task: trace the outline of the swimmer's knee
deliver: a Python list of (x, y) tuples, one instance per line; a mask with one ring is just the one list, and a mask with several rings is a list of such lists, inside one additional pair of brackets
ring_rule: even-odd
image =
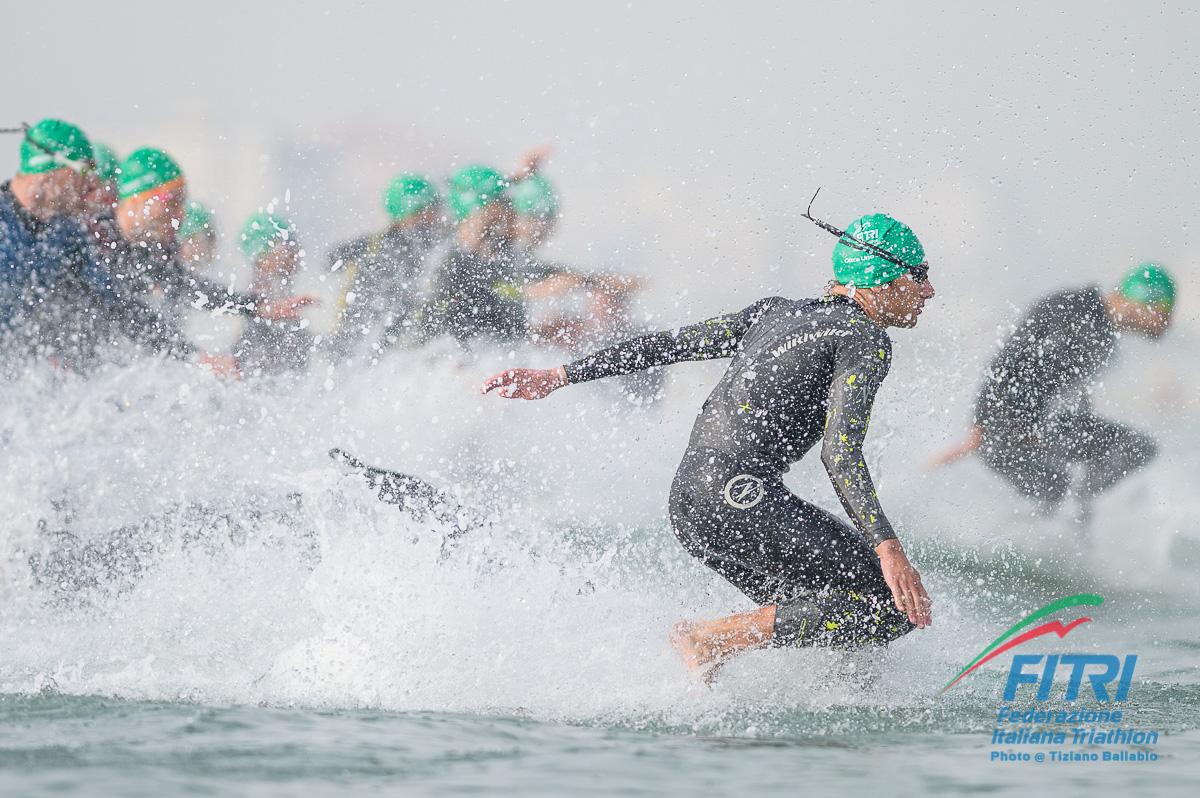
[(868, 645), (885, 645), (916, 628), (905, 615), (896, 610), (889, 599), (848, 590), (830, 589), (818, 597), (801, 599), (783, 604), (777, 605), (772, 645), (777, 647), (808, 646), (842, 649), (853, 649)]
[(822, 621), (820, 611), (811, 599), (804, 598), (776, 604), (775, 620), (771, 642), (772, 647), (788, 647), (807, 644), (812, 645), (818, 629), (822, 627)]

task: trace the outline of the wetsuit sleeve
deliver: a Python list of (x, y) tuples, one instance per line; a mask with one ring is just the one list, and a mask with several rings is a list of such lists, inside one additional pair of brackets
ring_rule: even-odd
[(859, 531), (868, 539), (873, 547), (897, 537), (880, 504), (862, 450), (875, 395), (890, 366), (891, 353), (889, 340), (882, 338), (876, 346), (864, 347), (852, 345), (840, 347), (835, 359), (835, 367), (829, 395), (821, 458), (841, 503)]
[(773, 301), (774, 297), (763, 299), (736, 313), (720, 316), (672, 331), (649, 333), (606, 348), (565, 366), (568, 383), (576, 383), (625, 374), (687, 360), (704, 360), (732, 357), (746, 333)]

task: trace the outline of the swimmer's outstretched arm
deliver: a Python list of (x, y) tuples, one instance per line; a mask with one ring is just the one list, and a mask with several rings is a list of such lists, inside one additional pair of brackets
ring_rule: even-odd
[(603, 349), (565, 366), (549, 370), (511, 369), (491, 377), (480, 386), (483, 394), (500, 388), (499, 395), (506, 398), (539, 399), (565, 385), (625, 374), (688, 360), (706, 360), (732, 357), (742, 338), (759, 317), (774, 303), (774, 298), (765, 298), (740, 311), (720, 316), (676, 330), (644, 334)]
[(925, 464), (926, 470), (933, 470), (962, 458), (974, 452), (980, 445), (982, 441), (982, 428), (976, 424), (971, 429), (965, 439), (930, 457)]

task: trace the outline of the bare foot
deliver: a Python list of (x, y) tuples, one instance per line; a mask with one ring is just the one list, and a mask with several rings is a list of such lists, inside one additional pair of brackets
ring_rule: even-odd
[(754, 611), (711, 621), (697, 622), (685, 621), (676, 625), (670, 638), (672, 645), (690, 671), (706, 684), (710, 684), (721, 666), (726, 660), (743, 652), (768, 645), (773, 635), (775, 612), (775, 605), (770, 605)]
[(717, 652), (703, 645), (703, 638), (699, 633), (700, 625), (694, 622), (686, 621), (676, 624), (670, 638), (671, 644), (691, 673), (705, 684), (710, 685), (720, 664), (714, 661), (714, 656)]

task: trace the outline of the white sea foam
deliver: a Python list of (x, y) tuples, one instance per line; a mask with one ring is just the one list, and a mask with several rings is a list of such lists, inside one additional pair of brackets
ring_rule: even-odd
[[(489, 351), (473, 358), (445, 349), (388, 353), (377, 365), (317, 369), (301, 379), (224, 384), (192, 366), (152, 361), (65, 380), (40, 366), (5, 384), (0, 423), (6, 454), (0, 489), (7, 512), (0, 522), (0, 633), (7, 642), (0, 657), (0, 692), (58, 691), (149, 698), (481, 712), (522, 712), (544, 718), (636, 718), (649, 713), (686, 723), (719, 712), (756, 713), (789, 703), (904, 704), (937, 692), (1023, 597), (1155, 579), (1171, 568), (1176, 528), (1193, 515), (1181, 439), (1166, 437), (1164, 458), (1104, 499), (1092, 539), (1081, 544), (1063, 521), (1028, 520), (1029, 509), (974, 463), (923, 475), (919, 461), (963, 421), (972, 376), (946, 366), (965, 344), (928, 335), (906, 342), (875, 410), (869, 448), (884, 500), (907, 540), (926, 559), (925, 578), (939, 602), (938, 626), (900, 641), (880, 658), (809, 651), (760, 651), (729, 667), (713, 692), (694, 689), (666, 643), (677, 620), (750, 608), (746, 599), (686, 555), (670, 535), (665, 515), (667, 489), (695, 412), (720, 365), (677, 366), (662, 403), (641, 407), (605, 384), (574, 387), (536, 404), (479, 396), (476, 386), (486, 375), (512, 364), (549, 365), (552, 353)], [(73, 594), (36, 582), (28, 557), (47, 548), (47, 531), (67, 528), (84, 540), (170, 512), (182, 503), (238, 516), (249, 534), (188, 543), (186, 529), (170, 529), (135, 578)], [(432, 481), (490, 517), (490, 525), (445, 553), (440, 545), (445, 528), (406, 517), (325, 456), (331, 446)], [(807, 461), (788, 478), (798, 492), (836, 510), (836, 501), (819, 465)], [(1143, 412), (1142, 421), (1161, 430), (1174, 423), (1194, 438), (1195, 420), (1186, 407), (1173, 417)], [(1083, 551), (1083, 566), (1061, 572)]]

